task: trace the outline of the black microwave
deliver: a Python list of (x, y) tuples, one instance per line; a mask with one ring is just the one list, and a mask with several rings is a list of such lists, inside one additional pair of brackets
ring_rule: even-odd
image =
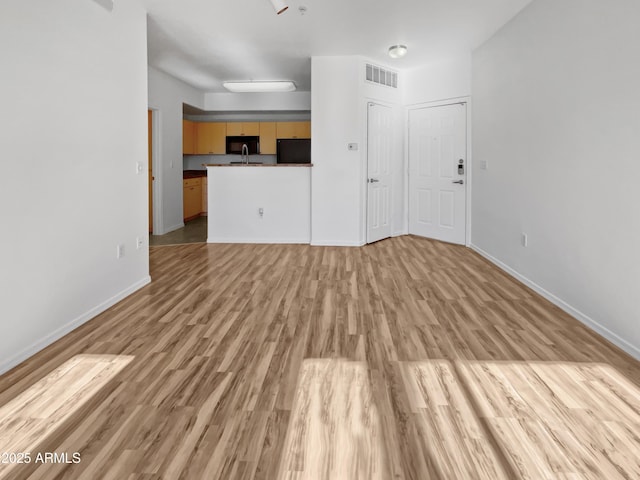
[(243, 145), (247, 146), (249, 154), (258, 154), (260, 150), (259, 147), (259, 136), (226, 136), (226, 154), (242, 154)]

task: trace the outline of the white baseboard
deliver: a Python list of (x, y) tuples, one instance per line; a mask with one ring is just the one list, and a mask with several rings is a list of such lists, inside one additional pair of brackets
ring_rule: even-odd
[(553, 294), (507, 265), (475, 245), (471, 243), (470, 248), (531, 289), (579, 321), (592, 330), (596, 332), (635, 358), (640, 360), (640, 349), (627, 341), (598, 322)]
[(35, 354), (64, 336), (75, 329), (98, 315), (117, 303), (151, 282), (151, 277), (147, 276), (95, 307), (66, 324), (50, 333), (41, 339), (9, 358), (4, 360), (0, 364), (0, 375), (10, 370)]
[(354, 242), (334, 241), (328, 240), (326, 241), (312, 241), (311, 244), (313, 246), (327, 246), (360, 247), (365, 245), (367, 243), (361, 242)]
[(254, 244), (309, 244), (310, 242), (308, 238), (284, 238), (286, 239), (278, 238), (244, 238), (236, 237), (232, 238), (222, 237), (207, 238), (207, 243), (231, 243)]
[[(182, 222), (178, 224), (167, 228), (163, 231), (156, 234), (158, 235), (163, 235), (171, 232), (184, 227), (185, 226), (184, 222)], [(155, 231), (152, 235), (156, 235)]]

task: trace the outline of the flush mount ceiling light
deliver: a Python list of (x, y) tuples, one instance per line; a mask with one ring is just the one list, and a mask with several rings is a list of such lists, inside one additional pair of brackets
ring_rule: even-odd
[(404, 57), (407, 53), (408, 48), (404, 45), (394, 45), (390, 47), (389, 46), (388, 53), (391, 58), (400, 58)]
[(251, 93), (274, 92), (291, 92), (296, 90), (295, 84), (290, 81), (263, 81), (261, 82), (224, 82), (222, 86), (228, 90), (235, 93)]
[(288, 9), (288, 4), (287, 6), (284, 0), (270, 0), (271, 3), (274, 9), (278, 15), (279, 15)]

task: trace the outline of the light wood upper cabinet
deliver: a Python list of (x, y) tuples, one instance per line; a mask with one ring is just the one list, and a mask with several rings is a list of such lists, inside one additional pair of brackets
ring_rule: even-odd
[(183, 120), (183, 154), (196, 154), (196, 135), (197, 137), (196, 128), (196, 123), (188, 120)]
[(196, 146), (197, 144), (196, 153), (199, 154), (226, 154), (226, 146), (227, 124), (223, 122), (196, 122)]
[(276, 154), (276, 122), (260, 122), (259, 126), (260, 144), (260, 154)]
[(226, 136), (259, 136), (259, 122), (227, 122), (227, 127)]
[(299, 134), (299, 138), (311, 138), (311, 123), (310, 121), (306, 121), (304, 122), (298, 122), (298, 128), (297, 133)]
[(277, 122), (277, 132), (276, 134), (278, 139), (297, 138), (311, 138), (311, 129), (310, 122), (306, 121), (307, 122)]

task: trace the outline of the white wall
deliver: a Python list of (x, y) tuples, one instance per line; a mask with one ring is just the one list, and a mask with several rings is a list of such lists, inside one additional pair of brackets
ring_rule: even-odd
[(341, 57), (312, 57), (312, 95), (311, 102), (312, 122), (312, 161), (314, 165), (312, 173), (312, 212), (311, 243), (317, 245), (359, 245), (363, 244), (361, 229), (361, 151), (349, 151), (347, 147), (349, 143), (359, 143), (362, 150), (362, 118), (360, 101), (359, 57), (351, 56)]
[[(557, 303), (640, 358), (640, 281), (640, 189), (637, 184), (640, 177), (640, 61), (640, 4), (635, 0), (613, 0), (607, 3), (596, 0), (536, 0), (473, 54), (474, 145), (473, 244), (554, 297)], [(528, 234), (529, 246), (525, 249), (520, 243), (522, 232)], [(479, 170), (481, 161), (488, 161), (488, 170)]]
[[(314, 165), (312, 173), (312, 245), (341, 245), (345, 246), (364, 245), (366, 238), (367, 104), (370, 100), (395, 107), (396, 116), (396, 168), (402, 169), (403, 156), (402, 143), (403, 120), (400, 108), (401, 91), (369, 84), (364, 81), (365, 58), (357, 56), (324, 56), (312, 58), (312, 95), (311, 99), (312, 129), (312, 161)], [(403, 187), (403, 172), (399, 172), (399, 176), (394, 177), (394, 217), (393, 234), (402, 232), (404, 216), (404, 193), (397, 190)], [(358, 151), (348, 151), (348, 143), (358, 143)]]
[[(288, 166), (269, 167), (249, 166), (235, 166), (231, 167), (208, 167), (208, 243), (310, 243), (310, 179), (312, 167)], [(259, 208), (263, 208), (263, 216), (259, 215)]]
[(471, 55), (465, 55), (445, 61), (408, 70), (402, 73), (403, 83), (403, 102), (406, 106), (469, 96), (471, 92)]
[(270, 93), (206, 93), (204, 97), (204, 110), (209, 111), (256, 111), (263, 110), (274, 111), (285, 110), (294, 111), (298, 110), (305, 111), (309, 111), (311, 104), (311, 93), (302, 91), (298, 92)]
[(183, 196), (182, 173), (183, 169), (182, 136), (183, 102), (202, 109), (204, 102), (204, 94), (183, 82), (153, 68), (148, 67), (149, 87), (148, 104), (150, 109), (157, 110), (158, 125), (156, 130), (160, 143), (156, 151), (157, 159), (154, 165), (154, 171), (155, 181), (159, 183), (155, 188), (154, 203), (154, 213), (159, 213), (158, 218), (154, 218), (154, 234), (163, 234), (184, 226), (183, 219)]
[[(0, 94), (0, 209), (2, 228), (0, 244), (0, 373), (13, 366), (149, 281), (147, 237), (147, 174), (136, 175), (136, 162), (147, 160), (146, 131), (147, 125), (146, 14), (136, 2), (118, 2), (111, 14), (97, 4), (86, 0), (31, 0), (4, 0), (0, 5), (0, 56), (4, 64)], [(125, 258), (116, 259), (116, 244), (125, 244)], [(137, 236), (145, 240), (144, 248), (136, 250)]]

